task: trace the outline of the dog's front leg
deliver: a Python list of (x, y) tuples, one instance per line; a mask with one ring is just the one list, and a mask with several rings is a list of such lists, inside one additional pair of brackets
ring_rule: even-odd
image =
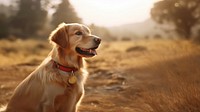
[(77, 111), (75, 107), (72, 111), (73, 112), (77, 112)]
[(73, 110), (71, 111), (73, 112), (77, 112), (77, 106), (74, 106)]
[(42, 112), (57, 112), (55, 111), (54, 100), (54, 96), (50, 96), (49, 94), (43, 99), (47, 99), (45, 100), (44, 101), (42, 105)]
[(42, 112), (55, 112), (55, 109), (53, 104), (45, 104), (44, 103)]

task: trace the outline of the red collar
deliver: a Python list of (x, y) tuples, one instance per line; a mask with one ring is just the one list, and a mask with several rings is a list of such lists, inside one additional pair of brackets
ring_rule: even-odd
[(53, 67), (54, 65), (57, 69), (67, 72), (76, 72), (78, 69), (74, 67), (67, 67), (62, 65), (58, 63), (53, 60), (52, 59), (53, 63)]

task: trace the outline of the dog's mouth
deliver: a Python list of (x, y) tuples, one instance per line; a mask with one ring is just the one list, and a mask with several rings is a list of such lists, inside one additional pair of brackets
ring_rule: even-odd
[(80, 54), (81, 56), (86, 57), (92, 57), (96, 55), (97, 55), (96, 48), (97, 50), (98, 46), (91, 48), (86, 48), (76, 47), (76, 52)]

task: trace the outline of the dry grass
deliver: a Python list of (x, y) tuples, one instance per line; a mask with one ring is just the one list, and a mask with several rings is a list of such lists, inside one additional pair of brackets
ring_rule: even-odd
[[(142, 105), (135, 104), (135, 106), (138, 110), (133, 111), (162, 112), (200, 112), (200, 78), (200, 68), (199, 70), (200, 62), (200, 47), (187, 41), (179, 41), (181, 40), (173, 41), (158, 41), (146, 41), (136, 42), (131, 44), (130, 42), (126, 43), (114, 43), (107, 52), (104, 50), (106, 53), (113, 52), (111, 57), (115, 57), (111, 59), (105, 58), (111, 61), (108, 63), (117, 63), (118, 67), (116, 68), (123, 68), (129, 72), (126, 74), (133, 75), (134, 73), (134, 80), (130, 79), (129, 85), (136, 85), (139, 87), (127, 87), (133, 92), (139, 88), (140, 92), (138, 92), (140, 98), (132, 99), (138, 101)], [(131, 94), (128, 92), (123, 92), (124, 96), (128, 96)], [(137, 82), (130, 82), (135, 80)], [(129, 75), (128, 78), (132, 78)], [(117, 53), (116, 57), (114, 54)], [(136, 94), (137, 93), (131, 93)], [(131, 102), (134, 103), (134, 101)]]
[(155, 67), (147, 67), (145, 68), (149, 73), (154, 74), (152, 82), (147, 81), (147, 83), (144, 89), (146, 90), (141, 94), (144, 96), (144, 100), (150, 107), (150, 111), (146, 111), (149, 112), (199, 112), (200, 110), (200, 83), (199, 85), (200, 70), (198, 67), (200, 63), (199, 59), (200, 55), (196, 55), (198, 56), (191, 56), (183, 57), (179, 59), (175, 59), (168, 61), (151, 65)]
[[(183, 40), (140, 40), (142, 41), (118, 42), (111, 42), (109, 43), (103, 42), (101, 47), (98, 51), (98, 56), (92, 59), (87, 59), (89, 72), (90, 72), (86, 86), (86, 93), (79, 111), (84, 112), (157, 112), (200, 112), (200, 68), (199, 70), (200, 62), (200, 46), (191, 43)], [(19, 82), (25, 78), (47, 55), (51, 48), (47, 41), (46, 42), (35, 40), (27, 40), (23, 41), (21, 40), (13, 41), (1, 40), (0, 43), (0, 90), (0, 104), (5, 104), (9, 99), (13, 90)]]
[(5, 40), (1, 40), (0, 43), (0, 60), (1, 58), (0, 66), (6, 66), (23, 63), (31, 63), (33, 64), (37, 62), (42, 60), (47, 54), (50, 50), (50, 45), (46, 44), (49, 42), (46, 42), (38, 40), (22, 40), (18, 39), (14, 41)]
[(152, 92), (150, 95), (146, 96), (146, 102), (151, 108), (149, 112), (153, 111), (154, 112), (199, 112), (200, 110), (200, 98), (199, 91), (200, 93), (199, 85), (190, 85), (187, 84), (183, 85), (178, 86), (180, 87), (175, 88), (171, 88), (169, 92), (161, 92), (155, 91), (154, 94)]

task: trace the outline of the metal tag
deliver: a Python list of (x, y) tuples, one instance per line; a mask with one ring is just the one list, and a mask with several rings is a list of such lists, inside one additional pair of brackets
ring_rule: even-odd
[(67, 81), (71, 84), (75, 84), (77, 81), (77, 80), (76, 76), (70, 76), (69, 80)]
[(68, 82), (71, 84), (75, 84), (77, 82), (77, 78), (74, 74), (72, 70), (72, 74), (69, 78)]

